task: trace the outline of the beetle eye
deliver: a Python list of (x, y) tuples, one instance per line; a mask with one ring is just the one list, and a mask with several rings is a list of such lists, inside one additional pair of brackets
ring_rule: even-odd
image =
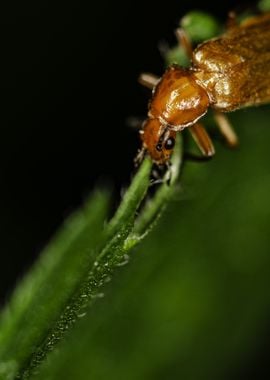
[(162, 152), (162, 144), (160, 143), (159, 142), (156, 146), (156, 150), (160, 152), (161, 150)]
[(173, 149), (173, 148), (175, 144), (175, 139), (173, 137), (169, 137), (171, 138), (168, 138), (165, 142), (164, 146), (166, 150), (170, 150)]

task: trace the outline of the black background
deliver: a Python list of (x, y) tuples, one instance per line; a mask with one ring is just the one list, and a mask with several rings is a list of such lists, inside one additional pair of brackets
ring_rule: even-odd
[(162, 38), (173, 44), (174, 38), (173, 31), (180, 17), (191, 9), (197, 8), (212, 12), (224, 22), (228, 11), (246, 2), (232, 1), (210, 3), (191, 1), (168, 1), (159, 3), (155, 1), (115, 2), (105, 0), (101, 2), (53, 2), (39, 1), (35, 3), (15, 2), (2, 6), (0, 19), (1, 33), (1, 88), (2, 96), (0, 118), (1, 133), (0, 144), (0, 188), (1, 266), (0, 299), (3, 303), (18, 279), (26, 270), (53, 233), (67, 215), (79, 205), (97, 182), (110, 184), (116, 195), (120, 193), (121, 187), (127, 184), (133, 169), (133, 158), (139, 146), (137, 132), (126, 126), (126, 119), (131, 115), (142, 116), (146, 115), (148, 93), (137, 84), (137, 76), (144, 70), (162, 74), (163, 62), (157, 47)]

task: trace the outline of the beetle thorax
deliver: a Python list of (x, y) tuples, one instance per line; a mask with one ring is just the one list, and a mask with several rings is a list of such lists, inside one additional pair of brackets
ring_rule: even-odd
[(162, 123), (166, 124), (173, 130), (178, 131), (188, 126), (193, 124), (206, 113), (209, 105), (209, 99), (207, 93), (204, 88), (199, 85), (196, 81), (194, 75), (191, 71), (183, 69), (177, 66), (171, 66), (164, 74), (153, 92), (153, 97), (149, 107), (149, 117), (160, 119)]

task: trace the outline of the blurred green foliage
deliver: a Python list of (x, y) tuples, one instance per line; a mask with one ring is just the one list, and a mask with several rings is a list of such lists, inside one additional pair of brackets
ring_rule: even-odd
[(108, 193), (96, 191), (78, 212), (70, 216), (62, 228), (42, 253), (34, 266), (16, 288), (10, 301), (0, 315), (0, 379), (6, 379), (11, 380), (16, 378), (29, 379), (35, 372), (37, 367), (65, 336), (78, 320), (86, 314), (89, 307), (96, 299), (103, 297), (102, 288), (109, 281), (114, 272), (116, 267), (128, 262), (128, 253), (135, 246), (147, 235), (170, 199), (176, 193), (175, 183), (178, 178), (182, 160), (182, 150), (179, 138), (172, 157), (170, 171), (166, 171), (162, 183), (152, 198), (143, 204), (138, 215), (137, 210), (145, 196), (150, 183), (149, 178), (152, 166), (149, 156), (143, 160), (112, 219), (106, 224), (108, 200)]
[(189, 67), (190, 65), (190, 60), (187, 56), (185, 51), (184, 51), (183, 47), (179, 46), (175, 46), (167, 51), (165, 57), (166, 66), (169, 66), (173, 64), (181, 64), (182, 67)]
[[(179, 27), (183, 29), (186, 33), (194, 45), (195, 45), (209, 39), (215, 37), (221, 33), (222, 29), (219, 22), (217, 21), (215, 17), (205, 12), (199, 11), (191, 11), (182, 18), (179, 23)], [(183, 46), (178, 44), (170, 49), (165, 49), (165, 60), (166, 66), (173, 64), (178, 64), (184, 67), (190, 66), (190, 59), (187, 55), (185, 50)]]
[(269, 196), (270, 192), (269, 149), (270, 132), (269, 125), (270, 107), (237, 111), (231, 115), (231, 119), (239, 134), (241, 144), (237, 150), (231, 151), (216, 139), (217, 155), (211, 162), (202, 163), (186, 162), (183, 174), (181, 196), (174, 200), (154, 232), (134, 251), (132, 259), (128, 266), (119, 269), (113, 281), (107, 284), (104, 298), (96, 303), (95, 309), (91, 310), (43, 367), (38, 379), (154, 379), (228, 379), (238, 369), (246, 366), (252, 357), (259, 349), (269, 325), (270, 307), (269, 287), (270, 283), (270, 215)]
[(191, 39), (195, 43), (199, 43), (209, 39), (220, 34), (222, 30), (220, 24), (216, 19), (216, 18), (208, 13), (200, 11), (191, 11), (184, 16), (180, 21), (180, 25), (187, 33)]
[(258, 2), (258, 7), (262, 12), (266, 12), (270, 11), (270, 0), (262, 0)]

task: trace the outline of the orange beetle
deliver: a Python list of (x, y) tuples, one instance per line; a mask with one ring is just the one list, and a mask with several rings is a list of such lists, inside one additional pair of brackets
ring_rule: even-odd
[(237, 146), (238, 139), (224, 113), (248, 106), (270, 102), (270, 14), (266, 13), (249, 19), (239, 25), (231, 25), (227, 32), (221, 36), (203, 43), (197, 47), (193, 53), (187, 38), (182, 30), (178, 29), (177, 34), (179, 40), (186, 48), (187, 52), (191, 52), (191, 67), (187, 69), (174, 65), (168, 68), (160, 79), (150, 74), (142, 74), (140, 78), (141, 83), (153, 90), (152, 98), (149, 104), (148, 118), (144, 123), (141, 130), (142, 148), (141, 154), (147, 151), (155, 163), (162, 165), (168, 162), (172, 153), (175, 141), (176, 132), (188, 128), (203, 155), (210, 157), (214, 155), (215, 151), (211, 140), (207, 132), (198, 120), (206, 113), (209, 107), (213, 109), (216, 122), (230, 146)]

